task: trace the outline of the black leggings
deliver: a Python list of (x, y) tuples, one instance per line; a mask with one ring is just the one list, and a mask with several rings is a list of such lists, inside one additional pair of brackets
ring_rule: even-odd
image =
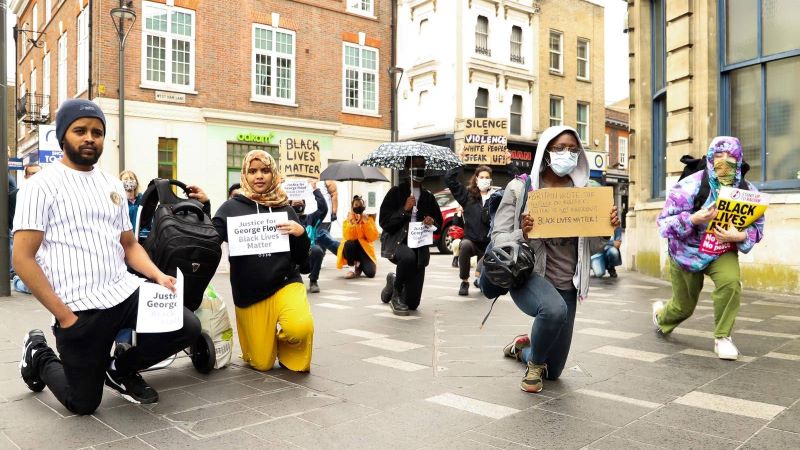
[(473, 256), (477, 256), (479, 260), (483, 257), (488, 243), (479, 243), (466, 239), (462, 239), (459, 251), (458, 261), (459, 263), (459, 273), (460, 279), (465, 280), (469, 279), (470, 265), (470, 261)]
[(395, 288), (401, 292), (405, 303), (410, 310), (416, 310), (420, 303), (423, 287), (425, 275), (425, 267), (418, 266), (418, 257), (417, 253), (420, 249), (412, 249), (404, 244), (400, 244), (397, 249), (393, 261), (397, 267), (395, 282)]
[(360, 269), (367, 278), (374, 278), (376, 274), (376, 265), (362, 247), (358, 240), (352, 240), (344, 242), (343, 255), (349, 266), (354, 266), (357, 261)]

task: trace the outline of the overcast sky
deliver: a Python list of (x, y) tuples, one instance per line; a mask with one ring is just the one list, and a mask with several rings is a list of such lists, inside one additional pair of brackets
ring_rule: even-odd
[[(626, 15), (627, 5), (626, 0), (588, 0), (594, 3), (599, 4), (605, 7), (605, 94), (606, 105), (628, 97), (628, 66), (628, 36), (622, 32)], [(8, 77), (13, 83), (13, 77), (15, 61), (13, 34), (11, 30), (16, 20), (14, 15), (9, 12), (7, 19), (8, 30), (5, 35), (8, 54)], [(1, 3), (8, 3), (8, 0), (0, 0)], [(550, 2), (551, 6), (557, 2)]]

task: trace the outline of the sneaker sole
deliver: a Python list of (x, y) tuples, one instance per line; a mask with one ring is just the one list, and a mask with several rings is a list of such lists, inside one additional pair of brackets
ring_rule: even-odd
[(134, 404), (152, 404), (157, 403), (159, 399), (157, 396), (152, 399), (147, 399), (143, 398), (139, 399), (135, 397), (128, 393), (121, 391), (122, 387), (109, 377), (106, 372), (105, 379), (105, 385), (116, 392), (124, 399)]
[[(526, 335), (520, 335), (515, 337), (513, 341), (505, 347), (503, 349), (504, 356), (510, 358), (514, 358), (521, 362), (521, 359), (517, 356), (519, 351), (530, 346), (530, 338)], [(516, 348), (515, 354), (510, 354), (510, 348)]]
[(29, 383), (22, 374), (22, 370), (24, 366), (25, 358), (27, 351), (27, 344), (29, 333), (26, 333), (23, 337), (22, 353), (18, 367), (20, 371), (20, 375), (26, 385), (31, 391), (36, 392), (40, 392), (46, 387), (45, 383), (41, 381), (37, 382)]
[(523, 392), (532, 393), (538, 393), (542, 391), (543, 387), (538, 388), (538, 390), (534, 388), (528, 388), (521, 384), (520, 387)]
[(657, 331), (661, 331), (660, 325), (659, 325), (657, 316), (659, 312), (663, 311), (664, 306), (663, 302), (654, 302), (652, 305), (652, 321), (654, 326), (656, 327)]

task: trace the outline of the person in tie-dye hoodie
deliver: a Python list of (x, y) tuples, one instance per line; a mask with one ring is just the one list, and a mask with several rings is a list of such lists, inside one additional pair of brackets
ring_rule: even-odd
[[(743, 161), (742, 146), (736, 137), (720, 136), (713, 139), (707, 151), (706, 168), (682, 179), (670, 190), (663, 209), (657, 220), (660, 235), (668, 240), (673, 294), (671, 300), (665, 304), (660, 301), (653, 303), (653, 321), (659, 332), (666, 335), (693, 314), (707, 274), (716, 286), (711, 295), (714, 305), (715, 331), (715, 351), (721, 359), (734, 360), (738, 359), (738, 350), (730, 337), (740, 305), (741, 286), (738, 252), (748, 253), (763, 237), (764, 215), (741, 232), (732, 226), (727, 230), (716, 227), (715, 233), (718, 241), (735, 243), (731, 250), (721, 255), (711, 255), (700, 252), (700, 245), (709, 222), (717, 215), (715, 204), (721, 186), (733, 186), (755, 191), (755, 187), (743, 179), (742, 167)], [(695, 210), (695, 199), (706, 179), (708, 183), (708, 196), (700, 210)]]

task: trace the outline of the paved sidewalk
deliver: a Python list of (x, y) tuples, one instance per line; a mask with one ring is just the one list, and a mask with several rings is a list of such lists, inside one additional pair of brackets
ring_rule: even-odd
[[(161, 403), (150, 407), (131, 405), (107, 389), (101, 407), (93, 416), (77, 417), (62, 408), (47, 390), (37, 395), (26, 390), (17, 367), (22, 336), (30, 328), (48, 329), (49, 315), (29, 296), (0, 297), (0, 448), (314, 448), (582, 448), (605, 449), (672, 448), (729, 449), (800, 448), (800, 298), (746, 291), (733, 338), (745, 357), (736, 362), (720, 361), (713, 353), (713, 308), (706, 288), (694, 316), (665, 339), (654, 334), (650, 316), (651, 301), (670, 298), (670, 286), (663, 281), (621, 271), (619, 280), (593, 280), (590, 299), (579, 306), (568, 369), (560, 380), (547, 382), (541, 394), (527, 394), (518, 389), (524, 366), (502, 356), (501, 349), (513, 336), (530, 331), (530, 322), (508, 298), (500, 298), (483, 331), (478, 327), (490, 304), (472, 287), (470, 297), (458, 297), (457, 269), (450, 268), (450, 257), (434, 255), (427, 276), (422, 304), (418, 313), (400, 319), (377, 299), (387, 270), (393, 267), (382, 259), (377, 279), (344, 280), (328, 255), (320, 283), (323, 293), (311, 295), (316, 330), (312, 373), (296, 374), (279, 369), (264, 373), (252, 371), (238, 359), (238, 342), (232, 366), (205, 376), (196, 372), (187, 360), (179, 360), (170, 368), (146, 374), (146, 378), (160, 391)], [(220, 273), (213, 283), (233, 311), (227, 275)]]

